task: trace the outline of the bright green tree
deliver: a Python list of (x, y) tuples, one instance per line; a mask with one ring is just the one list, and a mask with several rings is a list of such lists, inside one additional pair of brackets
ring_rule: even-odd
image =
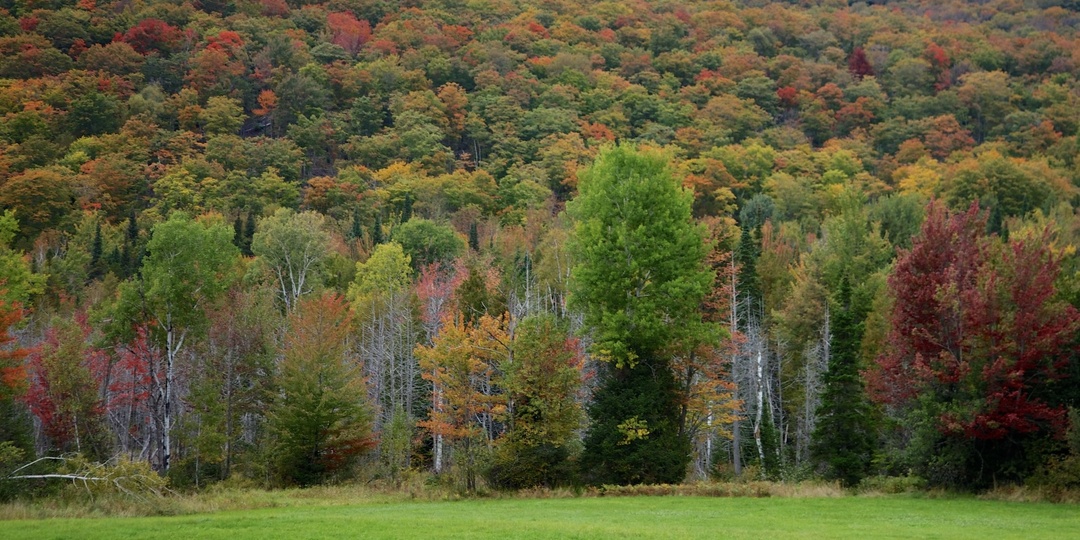
[(288, 209), (279, 209), (273, 215), (262, 220), (252, 238), (251, 249), (265, 267), (272, 278), (279, 297), (287, 311), (292, 311), (296, 306), (300, 297), (311, 292), (321, 285), (322, 266), (329, 252), (330, 237), (323, 229), (325, 218), (316, 212), (307, 211), (298, 214)]
[(415, 218), (409, 220), (393, 229), (392, 240), (401, 244), (406, 254), (410, 256), (414, 269), (418, 271), (430, 264), (444, 264), (450, 262), (464, 251), (465, 243), (457, 235), (451, 227), (420, 218)]
[(31, 295), (43, 293), (45, 281), (45, 276), (32, 273), (29, 265), (21, 254), (13, 250), (10, 246), (19, 228), (13, 209), (0, 213), (0, 302), (4, 302), (9, 305), (14, 302), (25, 303)]
[[(175, 212), (168, 221), (155, 225), (147, 247), (148, 253), (141, 271), (141, 278), (121, 285), (118, 310), (113, 319), (115, 323), (125, 327), (136, 321), (151, 322), (153, 337), (165, 352), (165, 380), (160, 390), (162, 403), (161, 468), (168, 471), (172, 452), (171, 432), (176, 414), (175, 378), (180, 354), (192, 335), (203, 330), (207, 319), (205, 309), (220, 299), (233, 279), (240, 252), (232, 243), (233, 230), (218, 216), (206, 216), (197, 220), (181, 212)], [(121, 328), (121, 334), (130, 332), (130, 327)]]
[(572, 272), (571, 303), (582, 311), (594, 339), (592, 354), (608, 362), (590, 412), (592, 423), (586, 438), (582, 463), (591, 481), (606, 483), (649, 483), (682, 481), (690, 455), (690, 443), (680, 423), (680, 396), (672, 374), (670, 349), (677, 343), (689, 341), (687, 333), (703, 328), (699, 308), (713, 277), (704, 265), (706, 250), (702, 228), (691, 222), (691, 191), (681, 188), (669, 169), (666, 156), (621, 145), (603, 150), (592, 165), (579, 175), (579, 196), (568, 204), (568, 212), (574, 221), (572, 249), (576, 263)]

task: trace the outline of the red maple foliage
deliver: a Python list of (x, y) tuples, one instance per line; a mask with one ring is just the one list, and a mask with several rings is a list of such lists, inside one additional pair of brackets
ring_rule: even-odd
[(866, 76), (870, 76), (874, 75), (874, 71), (866, 56), (864, 49), (860, 47), (856, 47), (853, 51), (848, 60), (848, 66), (849, 72), (859, 79), (861, 79)]
[(331, 42), (340, 46), (352, 55), (359, 52), (364, 43), (370, 40), (372, 33), (371, 26), (367, 20), (358, 20), (352, 13), (344, 12), (335, 12), (327, 15), (327, 27), (331, 34)]
[(74, 320), (61, 322), (47, 331), (43, 342), (34, 349), (29, 356), (30, 385), (25, 400), (31, 412), (40, 422), (44, 433), (55, 448), (81, 450), (80, 439), (85, 439), (97, 426), (105, 411), (100, 389), (106, 379), (110, 367), (107, 355), (99, 349), (87, 346), (86, 342), (92, 330), (84, 313), (77, 313)]
[(880, 403), (904, 407), (927, 397), (940, 406), (938, 429), (945, 434), (983, 440), (1002, 440), (1011, 436), (1043, 431), (1060, 435), (1065, 425), (1065, 409), (1040, 395), (1047, 385), (1064, 377), (1072, 351), (1072, 337), (1080, 326), (1080, 312), (1056, 297), (1055, 282), (1059, 272), (1059, 259), (1050, 251), (1048, 236), (1014, 239), (1006, 243), (983, 237), (987, 219), (974, 203), (966, 212), (951, 215), (939, 203), (929, 206), (927, 218), (910, 251), (901, 253), (888, 285), (896, 299), (887, 351), (868, 374), (870, 395)]
[(22, 318), (22, 310), (20, 305), (16, 303), (7, 303), (0, 297), (0, 400), (9, 399), (20, 395), (26, 390), (26, 372), (23, 360), (27, 354), (26, 349), (17, 346), (15, 339), (9, 332), (11, 327), (18, 323)]
[(126, 42), (138, 52), (145, 55), (155, 51), (167, 52), (178, 45), (182, 37), (182, 32), (178, 29), (159, 19), (148, 18), (141, 21), (121, 35), (117, 35), (114, 40)]

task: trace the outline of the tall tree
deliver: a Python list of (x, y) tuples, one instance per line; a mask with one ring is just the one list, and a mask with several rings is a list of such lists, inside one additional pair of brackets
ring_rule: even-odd
[(672, 371), (670, 349), (677, 341), (689, 342), (688, 333), (704, 327), (699, 310), (713, 276), (704, 264), (706, 249), (702, 228), (691, 221), (691, 192), (680, 187), (672, 175), (664, 155), (623, 145), (604, 149), (593, 164), (579, 175), (579, 195), (567, 205), (574, 222), (573, 252), (577, 261), (572, 274), (571, 303), (584, 312), (584, 322), (593, 335), (592, 355), (607, 362), (590, 414), (592, 422), (586, 438), (582, 462), (596, 482), (633, 483), (677, 482), (683, 479), (690, 456), (690, 441), (680, 428), (680, 396)]
[(27, 390), (27, 376), (24, 360), (29, 351), (19, 346), (14, 336), (10, 334), (11, 328), (22, 320), (23, 313), (20, 305), (8, 303), (0, 294), (0, 452), (20, 457), (33, 452), (33, 444), (28, 420), (17, 403)]
[(356, 276), (348, 291), (348, 297), (352, 305), (359, 334), (359, 352), (368, 376), (369, 387), (375, 404), (375, 428), (379, 429), (391, 422), (396, 411), (402, 411), (409, 416), (403, 421), (412, 422), (416, 418), (422, 398), (420, 370), (413, 353), (416, 339), (412, 308), (410, 259), (396, 242), (377, 245), (368, 261), (356, 264)]
[(269, 419), (271, 429), (275, 436), (274, 453), (278, 475), (285, 484), (309, 485), (322, 482), (337, 474), (346, 473), (359, 455), (372, 446), (371, 415), (366, 404), (366, 395), (361, 367), (348, 353), (347, 342), (351, 321), (347, 303), (341, 297), (327, 293), (320, 297), (303, 300), (289, 317), (288, 330), (281, 353), (283, 357), (278, 374), (279, 390), (271, 407)]
[(505, 414), (505, 397), (494, 393), (492, 383), (498, 366), (510, 350), (505, 318), (495, 318), (485, 314), (478, 319), (475, 326), (466, 324), (459, 313), (454, 313), (443, 324), (442, 330), (430, 347), (421, 345), (415, 349), (425, 376), (438, 391), (438, 399), (430, 412), (429, 419), (418, 423), (434, 437), (441, 437), (451, 443), (455, 452), (455, 462), (463, 476), (465, 489), (470, 492), (475, 491), (481, 456), (491, 448), (495, 437), (494, 419)]
[(851, 301), (851, 287), (844, 278), (838, 296), (838, 309), (829, 311), (833, 314), (830, 320), (831, 337), (827, 371), (822, 376), (823, 392), (814, 425), (810, 448), (812, 459), (819, 461), (824, 467), (826, 478), (840, 480), (844, 486), (856, 486), (868, 473), (876, 441), (869, 404), (860, 371), (859, 353), (863, 332), (862, 318)]
[(496, 485), (517, 488), (543, 485), (548, 487), (568, 483), (573, 477), (569, 459), (573, 454), (572, 442), (584, 419), (580, 401), (583, 362), (577, 339), (568, 337), (566, 328), (550, 314), (531, 316), (521, 320), (515, 329), (513, 355), (502, 366), (501, 386), (508, 398), (508, 433), (500, 440), (491, 476)]
[(282, 316), (272, 297), (262, 290), (243, 290), (234, 286), (227, 294), (226, 301), (208, 311), (209, 329), (196, 358), (188, 383), (189, 393), (186, 402), (190, 408), (182, 424), (182, 443), (187, 447), (184, 478), (198, 487), (208, 481), (226, 479), (235, 471), (242, 474), (252, 472), (255, 450), (262, 441), (256, 434), (261, 433), (267, 404), (267, 390), (272, 385), (274, 344), (273, 334), (282, 327)]
[(151, 323), (152, 337), (164, 351), (165, 365), (165, 380), (160, 390), (163, 403), (161, 441), (161, 468), (168, 471), (172, 452), (171, 433), (176, 414), (176, 377), (180, 354), (191, 335), (204, 329), (206, 321), (205, 310), (222, 296), (232, 280), (239, 254), (232, 242), (232, 229), (217, 216), (207, 216), (196, 220), (178, 211), (169, 220), (154, 227), (147, 247), (148, 251), (141, 273), (141, 279), (121, 285), (119, 308), (114, 319), (115, 324), (123, 325), (142, 320)]
[(109, 448), (104, 421), (105, 410), (100, 386), (107, 367), (107, 359), (104, 353), (87, 345), (90, 328), (84, 315), (77, 315), (75, 320), (56, 318), (45, 339), (29, 357), (31, 385), (26, 399), (31, 411), (36, 416), (49, 443), (49, 448), (62, 452), (79, 452), (96, 458), (108, 456)]

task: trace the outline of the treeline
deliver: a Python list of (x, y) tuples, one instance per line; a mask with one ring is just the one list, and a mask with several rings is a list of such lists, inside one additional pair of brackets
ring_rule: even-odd
[(1080, 15), (1069, 2), (891, 2), (881, 5), (702, 2), (324, 2), (0, 2), (0, 337), (0, 468), (9, 471), (39, 455), (71, 454), (145, 461), (183, 487), (237, 476), (272, 485), (314, 483), (363, 473), (399, 481), (411, 470), (451, 471), (471, 490), (479, 479), (504, 488), (584, 482), (676, 482), (688, 477), (835, 478), (852, 485), (871, 475), (915, 475), (935, 485), (967, 488), (1026, 481), (1074, 488), (1080, 475), (1076, 343), (1080, 85)]

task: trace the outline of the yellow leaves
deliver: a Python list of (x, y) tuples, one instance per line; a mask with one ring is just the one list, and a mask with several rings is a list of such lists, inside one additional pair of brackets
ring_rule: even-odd
[(918, 163), (901, 167), (895, 171), (894, 178), (902, 194), (917, 194), (928, 199), (940, 192), (941, 188), (942, 177), (935, 162), (921, 159)]
[(418, 424), (433, 434), (455, 439), (480, 435), (477, 418), (504, 416), (507, 411), (504, 396), (490, 393), (496, 373), (496, 366), (510, 351), (505, 317), (494, 318), (489, 315), (482, 316), (475, 326), (467, 325), (459, 312), (444, 319), (443, 330), (430, 346), (418, 345), (415, 353), (424, 372), (421, 377), (432, 382), (436, 399), (429, 420)]
[(638, 439), (644, 439), (648, 437), (649, 431), (646, 420), (644, 420), (635, 415), (621, 423), (617, 427), (618, 431), (625, 437), (617, 444), (621, 445), (627, 445)]

